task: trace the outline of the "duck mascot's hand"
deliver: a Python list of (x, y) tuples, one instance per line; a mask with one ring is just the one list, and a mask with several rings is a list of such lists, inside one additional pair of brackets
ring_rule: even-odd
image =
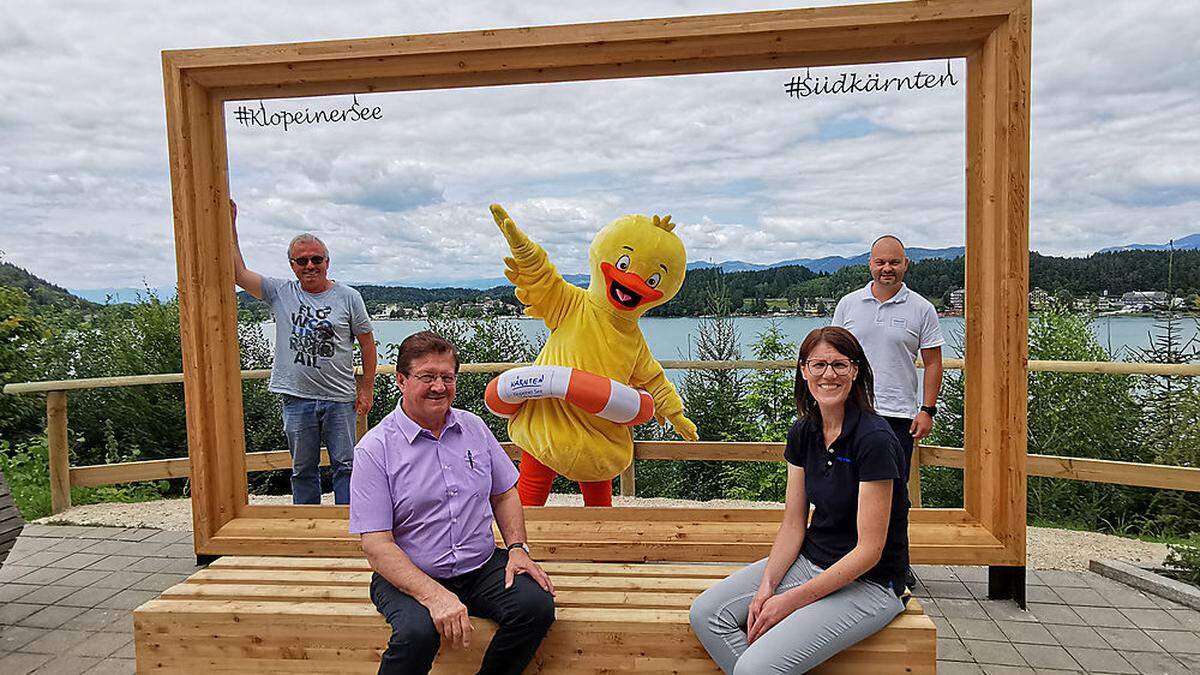
[(685, 440), (694, 442), (699, 440), (696, 425), (681, 412), (667, 418), (678, 436)]
[(490, 210), (496, 223), (508, 242), (511, 250), (515, 252), (528, 248), (532, 245), (532, 241), (528, 237), (515, 223), (507, 213), (503, 207), (498, 204), (491, 204)]

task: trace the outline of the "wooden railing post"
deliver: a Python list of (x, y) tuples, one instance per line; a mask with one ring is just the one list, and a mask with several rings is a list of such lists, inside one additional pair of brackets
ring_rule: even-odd
[(51, 509), (54, 514), (61, 513), (71, 507), (69, 454), (67, 428), (67, 396), (65, 391), (50, 391), (47, 395), (47, 432), (49, 452), (49, 472), (51, 496)]
[(632, 461), (629, 466), (620, 474), (619, 481), (619, 492), (622, 497), (631, 497), (635, 496), (635, 473), (634, 464)]
[(368, 418), (364, 415), (356, 415), (356, 441), (362, 438), (368, 430)]
[(910, 502), (912, 507), (917, 508), (921, 508), (921, 477), (920, 473), (921, 459), (921, 445), (914, 442), (914, 446), (908, 480), (908, 490)]

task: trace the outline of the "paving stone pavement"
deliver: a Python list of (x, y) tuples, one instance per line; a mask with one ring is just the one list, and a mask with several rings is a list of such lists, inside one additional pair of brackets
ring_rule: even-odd
[(0, 570), (0, 672), (5, 675), (46, 674), (110, 674), (135, 672), (131, 610), (196, 571), (191, 532), (98, 527), (27, 525)]
[[(1028, 611), (1021, 610), (1011, 601), (987, 601), (985, 567), (918, 566), (915, 593), (938, 628), (938, 672), (942, 675), (997, 675), (1045, 673), (1122, 673), (1152, 675), (1200, 673), (1200, 612), (1134, 589), (1090, 572), (1030, 570), (1027, 576)], [(94, 527), (27, 525), (0, 571), (0, 674), (13, 675), (64, 673), (115, 674), (135, 672), (131, 610), (196, 571), (190, 532)]]

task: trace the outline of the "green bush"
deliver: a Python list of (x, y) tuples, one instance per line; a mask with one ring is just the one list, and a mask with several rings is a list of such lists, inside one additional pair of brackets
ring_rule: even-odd
[(1167, 566), (1176, 570), (1180, 578), (1194, 585), (1200, 585), (1200, 534), (1193, 533), (1188, 541), (1169, 544), (1169, 550), (1166, 560)]
[[(1028, 448), (1030, 453), (1146, 463), (1166, 463), (1200, 466), (1200, 401), (1191, 379), (1078, 373), (1034, 372), (1029, 374), (1028, 423)], [(1193, 532), (1200, 526), (1200, 494), (1030, 476), (1028, 487), (1028, 517), (1032, 524), (1073, 527), (1120, 534), (1160, 536)], [(1036, 360), (1112, 361), (1096, 339), (1088, 318), (1075, 315), (1059, 307), (1052, 307), (1029, 319), (1029, 357)], [(938, 419), (930, 444), (962, 447), (963, 383), (961, 371), (949, 371), (943, 387)], [(925, 465), (922, 469), (923, 505), (930, 507), (953, 507), (962, 505), (962, 471)], [(1134, 356), (1141, 361), (1183, 363), (1196, 356), (1176, 339), (1178, 326)], [(950, 336), (961, 345), (962, 335)]]
[[(37, 346), (45, 331), (45, 322), (35, 314), (27, 294), (19, 289), (0, 285), (0, 388), (9, 383), (29, 381), (37, 378), (38, 372), (35, 362)], [(0, 396), (0, 438), (12, 439), (25, 437), (38, 433), (40, 408), (37, 396)]]
[[(696, 424), (699, 438), (704, 441), (732, 441), (745, 440), (749, 430), (749, 414), (746, 408), (747, 378), (744, 372), (733, 370), (686, 370), (679, 388), (687, 416)], [(725, 496), (728, 491), (727, 462), (698, 461), (662, 461), (648, 467), (647, 485), (662, 491), (644, 495), (700, 500), (708, 500)], [(700, 360), (739, 360), (741, 356), (737, 331), (729, 314), (730, 300), (724, 288), (719, 285), (710, 290), (709, 305), (715, 318), (701, 319), (694, 343), (694, 356), (690, 340), (688, 358)]]
[[(0, 286), (0, 316), (7, 312), (10, 325), (22, 325), (20, 349), (0, 350), (0, 369), (8, 353), (19, 353), (22, 370), (3, 373), (7, 381), (69, 379), (181, 372), (182, 364), (177, 300), (163, 301), (149, 291), (136, 302), (89, 309), (63, 307), (44, 312), (29, 322), (18, 292)], [(72, 466), (186, 457), (186, 419), (182, 384), (108, 388), (72, 391), (68, 397), (69, 444)], [(10, 463), (28, 464), (46, 427), (41, 397), (35, 396), (2, 396), (0, 402), (0, 423), (10, 444), (2, 453)], [(280, 428), (279, 397), (266, 391), (266, 381), (247, 381), (242, 389), (247, 451), (276, 450), (287, 447)], [(115, 501), (186, 493), (185, 479), (127, 486), (89, 488), (72, 497), (75, 504), (100, 499)], [(243, 368), (270, 367), (272, 348), (257, 323), (247, 317), (238, 324)], [(47, 466), (37, 466), (43, 481), (25, 481), (32, 491), (42, 490), (46, 493), (25, 500), (33, 513), (44, 514), (49, 508)], [(25, 412), (26, 421), (9, 410), (14, 407)]]
[[(182, 369), (178, 308), (176, 301), (162, 302), (151, 292), (138, 303), (106, 306), (90, 316), (69, 310), (56, 316), (48, 337), (40, 344), (42, 379), (75, 379), (178, 372)], [(101, 464), (112, 461), (177, 457), (186, 455), (186, 422), (182, 384), (108, 388), (72, 391), (67, 398), (73, 465)]]
[[(964, 399), (965, 384), (962, 370), (945, 370), (943, 378), (943, 383), (937, 405), (938, 412), (933, 429), (924, 444), (952, 447), (964, 447)], [(922, 465), (920, 469), (921, 477), (921, 505), (930, 508), (962, 508), (964, 498), (963, 471), (953, 468)], [(963, 345), (964, 337), (960, 331), (946, 336), (949, 345), (953, 346), (956, 353), (964, 353)]]
[[(797, 416), (794, 395), (795, 370), (756, 370), (749, 373), (743, 407), (747, 418), (751, 440), (767, 442), (784, 442)], [(785, 501), (787, 469), (785, 463), (779, 461), (767, 462), (728, 462), (724, 471), (725, 496), (735, 499)], [(778, 324), (772, 322), (765, 331), (757, 335), (753, 347), (755, 360), (792, 360), (797, 357), (798, 346), (786, 339)]]
[[(43, 435), (15, 445), (0, 439), (0, 468), (8, 483), (15, 503), (26, 520), (34, 520), (51, 514), (50, 482), (48, 473), (49, 455), (47, 440)], [(72, 504), (81, 504), (147, 501), (160, 498), (167, 489), (167, 480), (126, 485), (71, 488)]]
[[(1133, 380), (1130, 376), (1047, 372), (1034, 372), (1029, 375), (1029, 453), (1137, 462), (1152, 461), (1132, 439), (1138, 438), (1137, 404), (1132, 394)], [(1092, 530), (1123, 531), (1138, 527), (1128, 520), (1145, 507), (1145, 492), (1120, 486), (1090, 482), (1034, 477), (1029, 479), (1028, 506), (1030, 519), (1062, 522)], [(1038, 360), (1111, 361), (1110, 355), (1101, 347), (1090, 326), (1090, 320), (1056, 307), (1030, 318), (1029, 358)]]
[(0, 440), (0, 469), (3, 473), (10, 488), (14, 502), (26, 520), (33, 520), (49, 514), (51, 510), (51, 502), (48, 471), (48, 449), (44, 435), (39, 438), (13, 446), (7, 440)]
[[(1029, 450), (1035, 453), (1200, 466), (1200, 384), (1195, 378), (1138, 377), (1060, 373), (1029, 374)], [(63, 307), (38, 314), (22, 291), (0, 286), (0, 378), (5, 382), (179, 372), (182, 362), (176, 301), (162, 302), (150, 292), (134, 304), (85, 309)], [(186, 432), (182, 385), (157, 385), (70, 392), (68, 407), (72, 466), (185, 456)], [(1200, 528), (1200, 494), (1032, 477), (1029, 484), (1030, 522), (1067, 525), (1121, 533), (1184, 537)], [(792, 393), (793, 371), (692, 370), (680, 377), (680, 392), (703, 441), (783, 441), (795, 415)], [(782, 462), (638, 461), (638, 495), (699, 499), (782, 499), (787, 473)], [(35, 396), (3, 396), (0, 405), (0, 461), (22, 511), (32, 519), (49, 512), (49, 497), (42, 399)], [(464, 362), (529, 361), (541, 346), (526, 338), (516, 323), (492, 318), (476, 321), (430, 320), (430, 327), (457, 344)], [(1030, 358), (1109, 361), (1085, 319), (1052, 309), (1030, 319)], [(691, 337), (688, 357), (706, 360), (740, 360), (736, 326), (729, 317), (730, 296), (719, 285), (709, 290), (709, 317)], [(286, 449), (281, 427), (279, 397), (267, 391), (264, 379), (244, 382), (242, 391), (247, 451)], [(963, 384), (960, 371), (948, 371), (931, 443), (962, 447)], [(186, 492), (184, 480), (73, 490), (73, 502), (132, 500)], [(922, 466), (924, 505), (949, 507), (962, 506), (962, 472), (956, 469)], [(1179, 341), (1179, 318), (1164, 317), (1166, 334), (1135, 355), (1141, 361), (1179, 364), (1196, 358), (1196, 345)], [(272, 346), (255, 318), (243, 316), (238, 328), (242, 368), (268, 368), (272, 362)], [(480, 414), (500, 439), (507, 439), (506, 422), (484, 410), (482, 392), (492, 374), (463, 374), (456, 405)], [(758, 359), (795, 359), (795, 348), (775, 325), (758, 335), (752, 350)], [(399, 394), (394, 376), (377, 377), (375, 405), (368, 419), (374, 425), (395, 407)], [(251, 475), (252, 492), (288, 492), (287, 471)], [(635, 429), (635, 438), (646, 440), (676, 438), (652, 422)], [(394, 363), (396, 344), (382, 345), (386, 358)], [(576, 491), (574, 483), (559, 481), (556, 491)]]

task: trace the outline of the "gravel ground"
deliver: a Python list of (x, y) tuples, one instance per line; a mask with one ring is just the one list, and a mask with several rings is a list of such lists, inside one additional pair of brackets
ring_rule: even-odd
[[(1161, 566), (1167, 552), (1166, 545), (1098, 533), (1034, 527), (1028, 529), (1028, 564), (1036, 569), (1086, 570), (1090, 559), (1117, 559), (1144, 566)], [(63, 513), (35, 521), (44, 524), (99, 525), (123, 527), (140, 527), (184, 531), (191, 529), (191, 503), (188, 498), (137, 503), (111, 503), (77, 506)], [(703, 502), (672, 499), (613, 497), (616, 506), (735, 508), (778, 508), (775, 503), (726, 500)], [(549, 505), (583, 505), (580, 495), (555, 495), (550, 496)], [(289, 504), (290, 496), (256, 496), (251, 496), (252, 504)], [(332, 503), (332, 493), (323, 496), (325, 503)]]

